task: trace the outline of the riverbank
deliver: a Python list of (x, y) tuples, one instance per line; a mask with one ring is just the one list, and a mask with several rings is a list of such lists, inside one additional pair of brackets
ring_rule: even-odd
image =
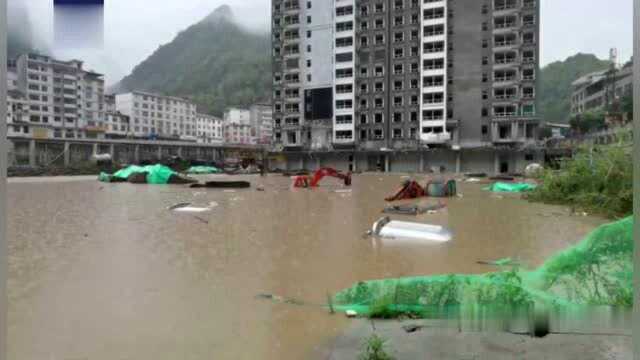
[[(350, 360), (357, 359), (364, 343), (371, 334), (375, 333), (387, 341), (386, 351), (397, 359), (477, 360), (509, 360), (516, 359), (539, 360), (547, 359), (562, 360), (598, 360), (605, 359), (632, 360), (632, 338), (630, 334), (610, 335), (590, 335), (552, 334), (542, 338), (533, 338), (529, 336), (506, 333), (484, 333), (460, 332), (456, 329), (437, 326), (431, 326), (429, 322), (401, 321), (378, 321), (372, 322), (360, 319), (354, 321), (344, 333), (319, 348), (316, 358), (331, 360)], [(405, 328), (417, 328), (414, 332), (408, 333)]]

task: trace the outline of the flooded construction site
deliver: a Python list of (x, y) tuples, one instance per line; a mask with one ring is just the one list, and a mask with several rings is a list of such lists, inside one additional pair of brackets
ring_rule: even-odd
[[(343, 314), (330, 315), (324, 306), (328, 296), (363, 280), (455, 273), (485, 273), (497, 268), (477, 263), (509, 257), (534, 268), (549, 256), (577, 242), (607, 220), (585, 214), (576, 215), (566, 207), (527, 202), (518, 195), (498, 195), (482, 190), (486, 184), (458, 182), (457, 196), (444, 199), (423, 198), (399, 203), (430, 205), (441, 203), (444, 207), (415, 216), (391, 215), (391, 218), (445, 226), (451, 231), (452, 241), (417, 244), (380, 243), (364, 235), (383, 214), (385, 199), (408, 177), (376, 174), (354, 175), (350, 188), (337, 179), (327, 179), (316, 189), (293, 189), (290, 177), (273, 174), (265, 177), (216, 175), (200, 177), (250, 181), (253, 187), (246, 189), (196, 189), (180, 185), (148, 185), (101, 183), (94, 177), (11, 179), (8, 190), (10, 256), (8, 354), (11, 359), (282, 359), (310, 359), (351, 324)], [(167, 208), (180, 202), (208, 208), (208, 212), (173, 212)], [(268, 294), (301, 300), (295, 304), (264, 300), (260, 295)], [(423, 183), (424, 175), (413, 178)]]

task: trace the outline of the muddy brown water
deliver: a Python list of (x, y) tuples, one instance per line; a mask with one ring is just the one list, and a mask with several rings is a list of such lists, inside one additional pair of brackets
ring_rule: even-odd
[[(72, 178), (11, 179), (9, 186), (9, 224), (10, 253), (8, 350), (10, 359), (304, 359), (350, 324), (342, 315), (328, 315), (325, 309), (314, 304), (324, 304), (328, 295), (362, 280), (448, 273), (477, 273), (495, 270), (475, 261), (512, 257), (536, 267), (548, 256), (576, 242), (604, 220), (594, 217), (570, 216), (568, 208), (529, 203), (516, 196), (495, 196), (482, 191), (483, 184), (459, 184), (460, 198), (447, 199), (447, 209), (436, 214), (391, 217), (450, 226), (455, 238), (449, 243), (399, 247), (376, 247), (363, 235), (382, 214), (384, 199), (401, 184), (401, 175), (354, 175), (352, 192), (334, 192), (344, 188), (336, 179), (326, 179), (318, 190), (290, 189), (291, 180), (280, 175), (232, 177), (265, 186), (264, 193), (254, 189), (233, 191), (191, 189), (180, 186), (155, 186), (98, 183), (94, 177)], [(205, 205), (215, 201), (218, 205), (211, 212), (197, 215), (171, 213), (165, 208), (181, 201)], [(261, 292), (304, 300), (307, 305), (297, 306), (256, 299)], [(427, 199), (408, 203), (435, 204), (434, 200)]]

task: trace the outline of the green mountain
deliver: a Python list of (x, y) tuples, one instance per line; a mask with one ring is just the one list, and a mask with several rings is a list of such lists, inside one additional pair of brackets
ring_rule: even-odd
[(135, 90), (140, 90), (188, 98), (197, 103), (199, 111), (220, 116), (228, 106), (247, 106), (256, 102), (269, 100), (271, 92), (271, 61), (270, 38), (268, 34), (255, 34), (237, 24), (229, 7), (221, 6), (200, 22), (179, 33), (173, 41), (160, 47), (148, 58), (134, 68), (133, 72), (113, 88), (119, 93)]
[(558, 61), (550, 64), (542, 69), (539, 99), (540, 112), (545, 121), (554, 122), (563, 122), (565, 123), (569, 121), (572, 88), (571, 85), (577, 79), (589, 73), (606, 69), (610, 64), (610, 62), (598, 59), (595, 55), (579, 53), (562, 61)]

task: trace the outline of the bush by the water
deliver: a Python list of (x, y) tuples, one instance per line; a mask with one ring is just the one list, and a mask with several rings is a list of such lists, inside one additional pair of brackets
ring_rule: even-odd
[(622, 135), (620, 141), (614, 144), (580, 148), (572, 159), (564, 160), (561, 165), (559, 170), (548, 169), (543, 171), (539, 179), (540, 183), (536, 190), (529, 195), (530, 200), (551, 203), (564, 204), (603, 214), (612, 217), (625, 216), (631, 214), (633, 210), (633, 168), (632, 141), (628, 135)]

